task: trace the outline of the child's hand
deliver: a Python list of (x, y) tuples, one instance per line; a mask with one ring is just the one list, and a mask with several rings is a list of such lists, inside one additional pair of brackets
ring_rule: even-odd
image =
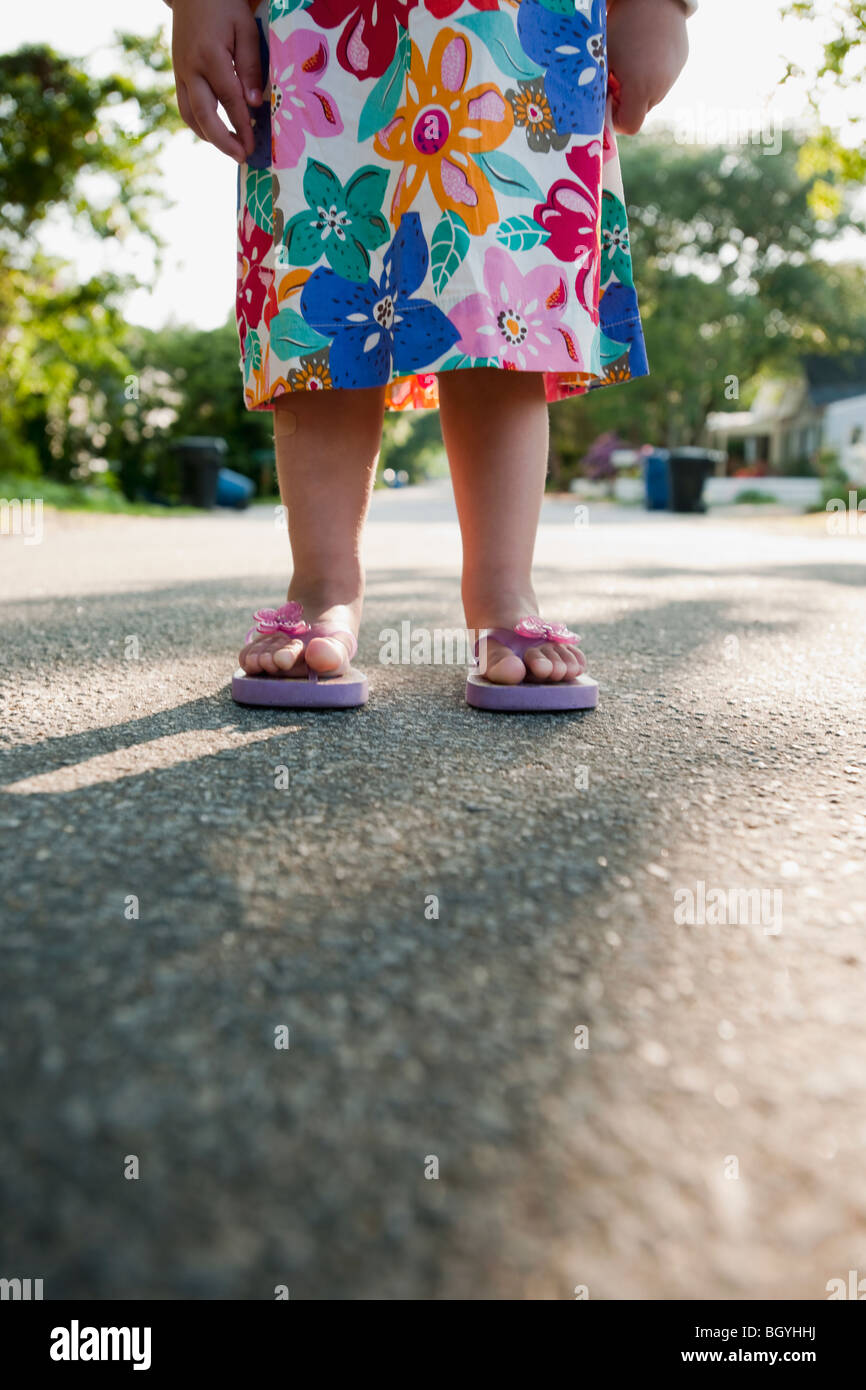
[[(262, 80), (258, 29), (245, 0), (173, 0), (172, 55), (179, 109), (183, 119), (197, 135), (242, 164), (253, 151), (254, 139), (248, 105), (257, 106), (262, 102)], [(217, 102), (222, 104), (234, 127), (234, 133), (227, 128), (217, 113)]]
[(635, 134), (640, 130), (649, 111), (661, 101), (674, 84), (686, 62), (689, 50), (685, 7), (676, 0), (609, 0), (608, 17), (608, 58), (610, 71), (619, 83), (620, 91), (613, 110), (614, 128), (618, 133)]

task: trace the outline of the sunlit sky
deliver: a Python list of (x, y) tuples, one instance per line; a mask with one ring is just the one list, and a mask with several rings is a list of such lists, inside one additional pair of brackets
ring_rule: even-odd
[[(822, 19), (814, 23), (780, 19), (778, 0), (704, 0), (698, 14), (689, 22), (692, 50), (691, 63), (675, 88), (651, 116), (650, 124), (673, 124), (680, 132), (707, 130), (710, 139), (756, 121), (769, 132), (781, 123), (800, 124), (807, 105), (802, 84), (777, 85), (789, 60), (813, 68), (823, 38), (832, 32), (833, 0), (818, 0)], [(156, 327), (170, 320), (210, 328), (223, 322), (234, 300), (236, 165), (186, 131), (170, 140), (162, 158), (163, 189), (172, 206), (153, 217), (155, 227), (168, 244), (162, 268), (152, 289), (136, 291), (126, 302), (128, 320)], [(68, 0), (40, 0), (40, 5), (5, 7), (2, 44), (7, 51), (23, 43), (48, 43), (65, 54), (87, 57), (94, 69), (104, 66), (112, 34), (118, 27), (151, 34), (159, 25), (170, 32), (171, 14), (161, 0), (138, 0), (134, 7), (118, 4), (116, 0), (92, 0), (71, 5)], [(93, 273), (106, 266), (151, 280), (152, 254), (146, 245), (96, 245), (60, 224), (46, 227), (42, 240), (49, 250), (75, 260), (81, 274)], [(853, 100), (833, 96), (823, 110), (828, 123), (841, 124), (853, 110)]]

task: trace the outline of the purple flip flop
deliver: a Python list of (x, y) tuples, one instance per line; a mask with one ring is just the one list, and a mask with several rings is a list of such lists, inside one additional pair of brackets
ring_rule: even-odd
[[(595, 708), (598, 703), (598, 683), (584, 673), (576, 678), (553, 683), (539, 682), (527, 678), (517, 685), (504, 685), (491, 682), (477, 672), (472, 672), (467, 679), (465, 697), (469, 706), (496, 712), (544, 712), (569, 711)], [(490, 637), (507, 647), (522, 659), (527, 649), (544, 641), (575, 645), (581, 639), (561, 623), (547, 624), (537, 616), (530, 616), (521, 620), (513, 629), (483, 629), (476, 645), (476, 660), (480, 645)]]
[[(288, 676), (248, 675), (240, 666), (233, 676), (231, 690), (233, 698), (238, 704), (296, 709), (305, 708), (351, 708), (363, 705), (368, 699), (368, 682), (363, 673), (351, 667), (341, 675), (328, 677), (309, 672), (306, 678)], [(340, 636), (349, 640), (347, 646), (350, 662), (357, 650), (357, 641), (353, 633), (334, 624), (322, 623), (310, 625), (304, 620), (302, 604), (289, 601), (276, 609), (260, 609), (254, 615), (254, 625), (247, 633), (245, 643), (249, 642), (256, 632), (267, 634), (279, 631), (302, 641), (304, 650), (312, 638)]]

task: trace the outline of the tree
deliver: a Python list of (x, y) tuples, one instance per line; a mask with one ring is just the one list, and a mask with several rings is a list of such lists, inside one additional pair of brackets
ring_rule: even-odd
[[(123, 321), (119, 305), (129, 281), (106, 272), (78, 284), (68, 264), (44, 254), (39, 245), (39, 226), (54, 209), (65, 208), (76, 226), (104, 240), (140, 233), (157, 244), (148, 222), (156, 199), (155, 160), (165, 136), (180, 124), (171, 97), (170, 60), (161, 39), (118, 34), (118, 70), (100, 79), (89, 74), (82, 62), (58, 54), (47, 46), (28, 46), (0, 57), (0, 114), (5, 132), (0, 154), (0, 453), (5, 469), (69, 476), (76, 466), (65, 439), (69, 403), (81, 379), (110, 365), (122, 377), (129, 366), (122, 347)], [(93, 174), (107, 190), (101, 200), (93, 197)]]

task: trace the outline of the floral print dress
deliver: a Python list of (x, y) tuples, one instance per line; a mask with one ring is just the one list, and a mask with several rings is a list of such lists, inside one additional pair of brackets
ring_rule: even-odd
[(286, 391), (385, 386), (388, 408), (436, 407), (438, 373), (480, 366), (543, 373), (548, 401), (647, 373), (608, 91), (605, 0), (249, 0), (260, 34), (266, 100), (254, 114), (256, 150), (240, 171), (237, 314), (246, 405), (268, 409)]

